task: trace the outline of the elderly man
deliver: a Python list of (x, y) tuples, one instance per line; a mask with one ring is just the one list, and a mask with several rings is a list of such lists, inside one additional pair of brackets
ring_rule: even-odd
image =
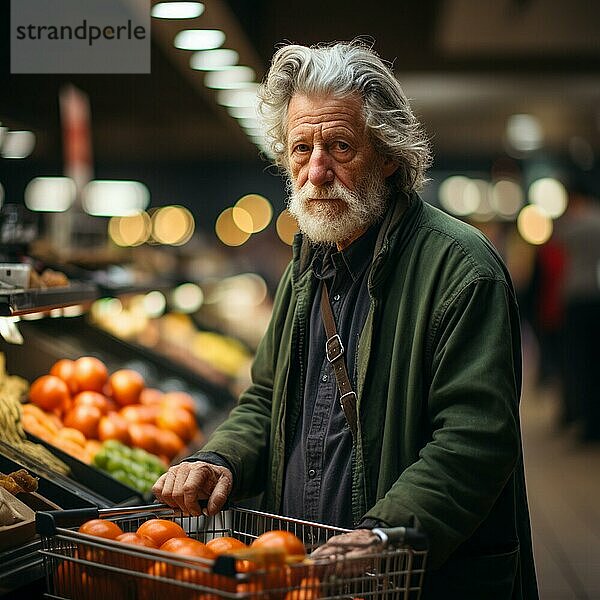
[(537, 598), (521, 452), (518, 405), (521, 377), (520, 334), (514, 292), (505, 267), (487, 240), (475, 230), (424, 203), (417, 194), (430, 160), (428, 144), (396, 78), (373, 51), (358, 42), (314, 47), (291, 45), (278, 49), (259, 93), (259, 107), (277, 161), (289, 177), (289, 210), (297, 218), (301, 232), (295, 239), (293, 257), (277, 290), (271, 323), (258, 349), (252, 371), (252, 383), (201, 452), (169, 470), (153, 487), (158, 500), (198, 515), (198, 498), (208, 498), (207, 514), (215, 514), (230, 494), (235, 500), (261, 493), (265, 510), (355, 529), (329, 542), (324, 552), (376, 547), (382, 541), (370, 530), (378, 526), (418, 525), (429, 536), (430, 554), (423, 598), (484, 600)]

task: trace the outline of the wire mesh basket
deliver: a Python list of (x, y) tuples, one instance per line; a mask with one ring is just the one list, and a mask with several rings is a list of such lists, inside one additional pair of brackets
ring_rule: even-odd
[[(391, 599), (419, 600), (428, 552), (423, 536), (413, 530), (398, 528), (383, 531), (389, 534), (391, 543), (381, 551), (357, 558), (339, 555), (311, 560), (310, 553), (330, 538), (348, 530), (242, 508), (229, 508), (212, 517), (184, 515), (162, 504), (114, 509), (82, 509), (37, 513), (37, 528), (42, 537), (42, 552), (46, 581), (46, 598), (75, 600), (220, 600), (330, 600), (336, 599), (359, 600)], [(294, 533), (304, 544), (308, 558), (286, 556), (276, 551), (249, 549), (214, 558), (190, 557), (155, 549), (126, 544), (77, 532), (78, 526), (92, 518), (108, 519), (119, 525), (124, 532), (135, 532), (142, 523), (156, 517), (179, 524), (189, 537), (205, 543), (217, 537), (233, 537), (248, 545), (261, 534), (274, 529)]]

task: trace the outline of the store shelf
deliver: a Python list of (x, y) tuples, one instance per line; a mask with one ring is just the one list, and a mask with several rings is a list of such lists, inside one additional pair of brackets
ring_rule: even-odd
[(70, 286), (41, 289), (0, 290), (0, 317), (23, 315), (35, 312), (46, 311), (67, 306), (89, 303), (96, 299), (99, 293), (98, 288), (95, 284), (87, 283), (72, 283)]

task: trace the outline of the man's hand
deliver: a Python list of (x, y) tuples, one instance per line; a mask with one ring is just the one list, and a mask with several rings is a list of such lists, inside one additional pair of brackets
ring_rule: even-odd
[(331, 558), (343, 562), (336, 564), (336, 574), (356, 575), (373, 567), (372, 555), (382, 551), (384, 547), (382, 540), (369, 529), (358, 529), (331, 538), (324, 544), (311, 553), (310, 558), (315, 559)]
[(218, 513), (225, 503), (232, 489), (233, 477), (231, 472), (228, 468), (199, 461), (197, 462), (183, 462), (172, 467), (155, 482), (152, 491), (158, 500), (172, 507), (177, 508), (190, 515), (198, 516), (203, 512), (198, 503), (198, 499), (209, 499), (204, 513), (211, 516)]

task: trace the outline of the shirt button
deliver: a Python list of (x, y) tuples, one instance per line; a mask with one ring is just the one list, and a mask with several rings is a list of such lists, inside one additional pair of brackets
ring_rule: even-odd
[(310, 469), (308, 472), (308, 474), (310, 478), (314, 478), (316, 474), (316, 471), (314, 469)]
[(336, 301), (336, 302), (340, 300), (340, 295), (338, 294), (336, 294), (333, 296), (333, 300)]
[(328, 375), (326, 374), (324, 374), (321, 379), (323, 382), (327, 382), (328, 380)]

